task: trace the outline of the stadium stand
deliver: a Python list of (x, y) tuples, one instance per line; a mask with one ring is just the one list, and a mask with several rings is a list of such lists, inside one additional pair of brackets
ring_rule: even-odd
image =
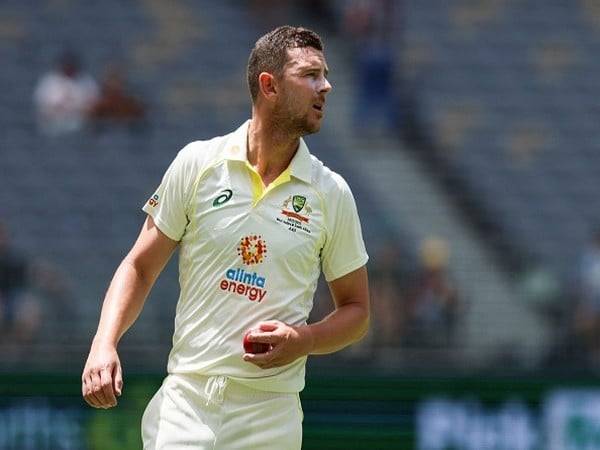
[[(79, 2), (45, 2), (32, 13), (25, 4), (11, 5), (11, 14), (22, 19), (22, 38), (0, 47), (16, 63), (0, 75), (11, 89), (4, 92), (1, 121), (3, 162), (0, 180), (0, 214), (13, 232), (16, 245), (32, 257), (51, 261), (63, 267), (72, 279), (77, 300), (76, 311), (78, 320), (71, 324), (82, 338), (73, 344), (74, 352), (83, 352), (95, 327), (102, 295), (116, 266), (133, 241), (144, 218), (140, 208), (154, 188), (178, 149), (190, 141), (228, 132), (248, 117), (249, 104), (244, 75), (248, 50), (260, 31), (248, 25), (248, 11), (226, 2), (171, 2), (166, 12), (163, 2), (148, 0), (126, 7), (119, 0), (96, 5), (84, 5)], [(54, 58), (66, 46), (78, 51), (86, 68), (95, 75), (115, 61), (125, 68), (132, 85), (142, 92), (149, 105), (149, 129), (136, 133), (115, 129), (97, 133), (87, 130), (70, 135), (46, 137), (37, 132), (30, 100), (37, 78), (52, 65)], [(162, 367), (169, 345), (176, 294), (176, 270), (172, 261), (165, 276), (158, 282), (139, 322), (124, 340), (124, 352), (133, 354), (133, 364), (144, 360), (152, 367)], [(309, 143), (321, 158), (332, 163), (352, 181), (357, 200), (366, 218), (366, 240), (374, 247), (379, 236), (389, 236), (395, 232), (375, 205), (355, 168), (343, 163), (330, 132), (328, 137), (309, 138)], [(217, 30), (225, 24), (233, 32), (224, 41)]]
[(542, 262), (562, 277), (570, 276), (589, 233), (598, 220), (597, 181), (598, 164), (593, 121), (598, 86), (594, 74), (599, 72), (592, 56), (599, 43), (591, 21), (586, 17), (585, 7), (531, 0), (526, 2), (434, 2), (436, 6), (407, 1), (406, 48), (418, 44), (434, 53), (427, 64), (416, 70), (423, 79), (419, 93), (428, 124), (440, 146), (438, 157), (447, 172), (458, 179), (484, 211), (487, 220), (493, 220), (501, 234), (494, 237), (521, 256)]
[[(393, 172), (402, 158), (432, 195), (410, 192), (396, 200), (469, 198), (477, 217), (457, 215), (449, 237), (463, 236), (473, 253), (455, 252), (458, 289), (466, 292), (470, 306), (459, 327), (465, 329), (459, 346), (497, 338), (490, 328), (500, 315), (504, 334), (526, 329), (532, 341), (545, 339), (545, 327), (520, 305), (515, 280), (526, 261), (541, 262), (564, 280), (569, 278), (591, 230), (600, 220), (597, 180), (600, 172), (596, 135), (597, 64), (593, 57), (599, 48), (597, 12), (587, 1), (578, 6), (529, 0), (518, 2), (418, 1), (403, 1), (398, 59), (402, 74), (410, 83), (434, 153), (435, 171), (421, 165), (411, 143), (401, 143), (392, 136), (362, 141), (348, 149), (353, 135), (346, 136), (352, 108), (351, 58), (343, 38), (318, 27), (329, 43), (329, 57), (337, 98), (330, 103), (339, 113), (331, 114), (323, 132), (307, 140), (318, 157), (341, 172), (352, 185), (361, 214), (366, 240), (371, 252), (391, 241), (398, 241), (409, 266), (416, 264), (418, 242), (424, 237), (426, 215), (406, 218), (383, 192), (397, 189)], [(101, 297), (118, 262), (133, 240), (144, 217), (139, 209), (180, 147), (188, 142), (226, 132), (249, 116), (244, 74), (248, 50), (265, 25), (256, 21), (250, 8), (231, 1), (172, 1), (144, 0), (126, 4), (117, 0), (91, 4), (67, 0), (36, 2), (30, 0), (0, 5), (0, 58), (11, 62), (0, 73), (0, 81), (5, 87), (0, 104), (0, 216), (12, 231), (16, 245), (32, 257), (49, 260), (65, 268), (74, 283), (77, 320), (72, 324), (81, 337), (72, 350), (83, 354), (96, 323)], [(37, 80), (65, 47), (78, 51), (88, 71), (99, 77), (105, 67), (117, 62), (148, 106), (148, 128), (138, 133), (117, 129), (95, 134), (87, 130), (75, 134), (48, 138), (37, 133), (30, 99)], [(141, 320), (124, 341), (126, 353), (154, 357), (153, 367), (161, 367), (169, 345), (176, 279), (173, 262), (151, 296)], [(472, 233), (473, 223), (489, 223), (497, 233), (483, 240)], [(496, 265), (488, 253), (490, 246), (500, 248), (500, 259), (517, 265)], [(434, 186), (440, 178), (458, 181), (444, 193)], [(468, 264), (488, 268), (488, 282), (470, 269)], [(449, 218), (461, 210), (448, 201)], [(308, 25), (312, 19), (294, 10), (296, 24), (302, 16)], [(485, 302), (478, 293), (495, 292)], [(390, 171), (378, 178), (377, 167)], [(435, 204), (422, 204), (424, 212)], [(339, 11), (343, 2), (333, 2)]]

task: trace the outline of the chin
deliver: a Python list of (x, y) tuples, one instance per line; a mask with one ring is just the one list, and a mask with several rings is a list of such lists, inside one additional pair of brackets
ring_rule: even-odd
[(307, 118), (296, 118), (298, 119), (293, 119), (289, 122), (288, 129), (289, 130), (298, 134), (301, 136), (317, 133), (321, 127), (321, 120), (307, 120)]
[(310, 128), (308, 133), (306, 134), (312, 134), (316, 133), (320, 131), (321, 125), (319, 124)]
[(308, 123), (307, 123), (305, 127), (306, 133), (304, 134), (313, 134), (319, 132), (321, 127), (321, 123), (319, 120), (318, 122)]

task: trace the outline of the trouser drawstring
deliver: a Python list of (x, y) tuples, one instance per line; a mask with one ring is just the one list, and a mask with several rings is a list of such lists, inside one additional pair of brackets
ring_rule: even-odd
[(212, 376), (207, 379), (205, 389), (205, 393), (207, 397), (206, 405), (208, 406), (210, 403), (217, 404), (222, 404), (224, 397), (224, 392), (227, 386), (228, 379), (224, 376)]

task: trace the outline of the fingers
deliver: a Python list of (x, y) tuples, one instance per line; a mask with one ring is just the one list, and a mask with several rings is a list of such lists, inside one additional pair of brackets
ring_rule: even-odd
[(113, 388), (113, 384), (112, 371), (108, 370), (107, 368), (103, 368), (100, 373), (101, 389), (106, 403), (104, 404), (108, 407), (114, 407), (117, 403), (115, 395)]
[(282, 322), (275, 320), (265, 321), (260, 323), (257, 328), (253, 329), (248, 336), (248, 340), (251, 342), (274, 344), (280, 343), (283, 339), (287, 325)]
[(263, 369), (267, 369), (280, 366), (286, 364), (280, 360), (282, 351), (278, 346), (285, 340), (285, 336), (281, 334), (286, 325), (282, 322), (275, 320), (261, 322), (258, 327), (250, 332), (247, 337), (250, 342), (270, 344), (272, 348), (268, 351), (263, 353), (247, 353), (243, 355), (243, 359)]
[(284, 324), (282, 322), (273, 320), (274, 321), (269, 321), (261, 322), (258, 327), (260, 330), (265, 331), (274, 331)]
[(282, 340), (281, 337), (272, 333), (263, 333), (254, 331), (247, 335), (248, 341), (257, 343), (276, 344)]
[(277, 362), (277, 354), (275, 349), (274, 349), (267, 352), (258, 354), (248, 353), (244, 354), (243, 357), (244, 361), (251, 363), (263, 369), (267, 369), (280, 366)]
[(92, 389), (94, 394), (100, 402), (102, 408), (108, 403), (106, 397), (105, 399), (104, 393), (102, 389), (102, 385), (101, 376), (99, 372), (93, 372), (91, 375), (92, 385)]
[(114, 386), (114, 390), (117, 396), (121, 396), (122, 392), (123, 384), (122, 370), (120, 365), (118, 365), (113, 372)]
[[(101, 408), (106, 409), (117, 405), (116, 395), (120, 395), (122, 390), (122, 376), (120, 366), (115, 366), (112, 371), (107, 367), (100, 369), (85, 370), (82, 379), (82, 394), (86, 402), (91, 406), (95, 408)], [(113, 374), (117, 374), (116, 378)]]
[(91, 406), (97, 408), (101, 408), (101, 402), (99, 398), (95, 395), (93, 387), (93, 383), (90, 375), (84, 375), (82, 383), (82, 393), (85, 401)]
[(279, 347), (273, 346), (269, 351), (262, 353), (245, 353), (243, 356), (244, 361), (251, 363), (263, 369), (268, 369), (281, 366), (289, 363), (289, 361), (285, 361), (284, 355), (284, 351)]
[(289, 364), (301, 357), (306, 357), (310, 352), (313, 345), (312, 340), (312, 335), (308, 332), (306, 327), (294, 327), (279, 321), (267, 321), (259, 324), (257, 329), (253, 329), (247, 336), (248, 342), (266, 344), (270, 345), (270, 350), (264, 353), (247, 353), (243, 355), (244, 361), (251, 363), (263, 369), (279, 367)]

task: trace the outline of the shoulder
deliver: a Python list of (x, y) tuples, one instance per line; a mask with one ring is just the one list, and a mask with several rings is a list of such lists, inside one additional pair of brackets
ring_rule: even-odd
[(233, 147), (239, 146), (237, 140), (237, 134), (239, 130), (223, 135), (214, 137), (210, 139), (193, 141), (189, 143), (178, 153), (177, 158), (185, 161), (189, 163), (194, 163), (209, 166), (216, 165), (227, 159)]
[(336, 201), (341, 196), (352, 195), (350, 187), (342, 175), (332, 170), (316, 157), (311, 154), (312, 166), (312, 185), (320, 192), (323, 197), (332, 201)]
[(218, 136), (208, 140), (201, 140), (193, 141), (184, 146), (178, 153), (175, 159), (180, 165), (198, 169), (205, 168), (216, 165), (224, 159), (224, 150), (227, 140), (227, 136)]

